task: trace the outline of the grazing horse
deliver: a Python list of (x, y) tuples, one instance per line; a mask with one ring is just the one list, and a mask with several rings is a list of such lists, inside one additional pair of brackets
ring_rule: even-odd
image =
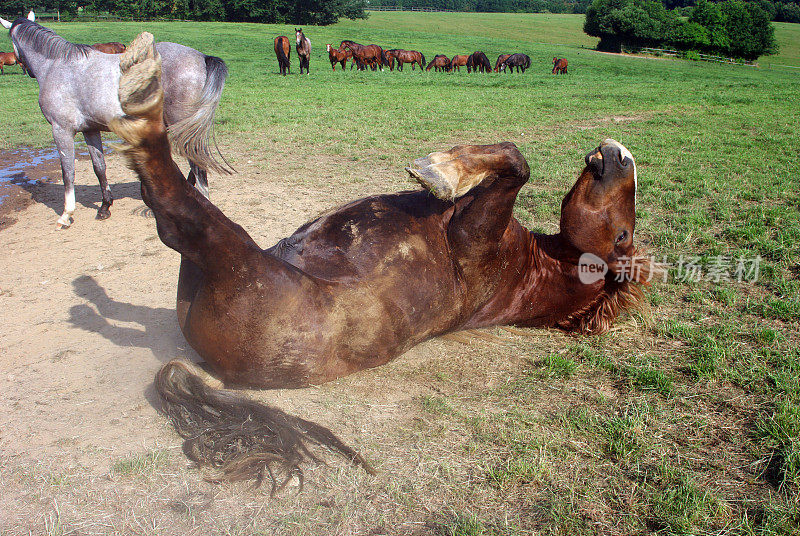
[(568, 61), (565, 59), (560, 59), (554, 56), (553, 61), (554, 66), (551, 74), (567, 74)]
[(468, 57), (466, 66), (468, 72), (472, 72), (491, 73), (492, 71), (491, 64), (487, 56), (481, 51), (476, 51)]
[(456, 55), (451, 59), (450, 66), (451, 71), (454, 69), (460, 71), (460, 66), (467, 66), (467, 61), (469, 57), (468, 55)]
[[(382, 62), (384, 67), (387, 66), (390, 68), (390, 72), (394, 70), (395, 62), (395, 54), (402, 49), (384, 49), (382, 53)], [(401, 71), (400, 66), (398, 66), (398, 69)]]
[(448, 57), (444, 55), (436, 55), (427, 66), (426, 71), (429, 71), (433, 68), (435, 72), (442, 71), (450, 71), (450, 61)]
[[(340, 47), (339, 49), (335, 49), (331, 44), (327, 44), (326, 48), (329, 54), (330, 62), (334, 72), (336, 63), (338, 63), (341, 65), (342, 71), (344, 71), (347, 60), (353, 57), (352, 51), (348, 49)], [(352, 68), (352, 62), (351, 64), (351, 70)]]
[(126, 46), (124, 44), (117, 42), (109, 42), (107, 43), (99, 43), (91, 45), (92, 48), (101, 52), (109, 54), (121, 54), (126, 50)]
[[(515, 200), (530, 174), (527, 162), (513, 143), (459, 146), (418, 159), (408, 171), (424, 189), (366, 197), (326, 213), (268, 249), (262, 250), (248, 233), (187, 184), (171, 157), (162, 112), (164, 97), (159, 84), (160, 66), (152, 35), (143, 33), (131, 44), (121, 65), (120, 101), (127, 116), (112, 121), (112, 128), (127, 144), (124, 153), (141, 181), (143, 200), (153, 211), (162, 242), (182, 255), (177, 302), (178, 322), (187, 341), (226, 383), (265, 388), (294, 388), (318, 384), (389, 362), (420, 342), (454, 331), (506, 324), (560, 329), (569, 332), (589, 334), (606, 332), (621, 311), (640, 305), (650, 264), (637, 254), (633, 242), (635, 228), (636, 168), (631, 152), (614, 140), (606, 140), (585, 157), (586, 165), (561, 205), (560, 231), (550, 236), (531, 232), (512, 216)], [(305, 440), (331, 446), (358, 462), (364, 462), (328, 430), (205, 384), (183, 361), (171, 361), (160, 370), (155, 381), (165, 412), (172, 416), (180, 433), (188, 440), (184, 450), (197, 460), (212, 460), (238, 475), (261, 477), (274, 464), (294, 472), (309, 453)]]
[(306, 68), (306, 74), (310, 74), (309, 68), (311, 52), (311, 44), (309, 39), (303, 34), (302, 29), (295, 29), (296, 35), (296, 50), (300, 65), (300, 74), (303, 74), (303, 68)]
[[(10, 30), (10, 37), (15, 50), (39, 85), (39, 105), (46, 119), (52, 126), (53, 138), (60, 157), (65, 193), (64, 211), (57, 221), (57, 229), (70, 227), (75, 206), (74, 179), (74, 139), (77, 132), (83, 133), (102, 194), (102, 202), (96, 219), (108, 219), (113, 199), (108, 185), (100, 131), (107, 131), (109, 122), (121, 113), (117, 92), (118, 88), (120, 56), (101, 53), (87, 45), (74, 44), (64, 39), (51, 30), (34, 22), (35, 16), (32, 11), (27, 18), (19, 18), (12, 23), (0, 18), (0, 23)], [(229, 170), (215, 160), (208, 147), (215, 113), (227, 74), (227, 67), (221, 59), (203, 54), (191, 48), (178, 44), (165, 42), (157, 44), (163, 63), (163, 82), (166, 93), (164, 111), (174, 148), (189, 160), (191, 170), (188, 180), (207, 195), (207, 168), (225, 172)]]
[(526, 69), (530, 67), (531, 61), (529, 56), (521, 53), (515, 53), (507, 58), (501, 65), (500, 70), (505, 72), (507, 68), (509, 73), (513, 73), (515, 66), (519, 74), (520, 70), (523, 74)]
[(26, 66), (22, 63), (14, 52), (10, 52), (4, 53), (0, 52), (0, 74), (4, 74), (3, 66), (19, 65), (21, 67), (23, 74), (27, 74)]
[(366, 45), (362, 45), (349, 40), (343, 40), (340, 45), (340, 48), (345, 47), (352, 51), (353, 57), (355, 59), (358, 70), (364, 70), (368, 64), (375, 71), (379, 65), (383, 69), (383, 49), (379, 46), (374, 44)]
[(290, 48), (291, 50), (289, 39), (287, 36), (279, 36), (274, 39), (274, 48), (279, 66), (280, 74), (284, 76), (290, 73)]
[(494, 72), (498, 72), (500, 71), (500, 67), (503, 62), (504, 61), (512, 55), (508, 54), (502, 54), (500, 55), (499, 55), (495, 65)]
[(425, 68), (426, 62), (424, 55), (418, 51), (410, 50), (395, 49), (393, 55), (398, 63), (398, 70), (403, 71), (403, 63), (410, 63), (412, 67), (414, 71), (415, 65), (419, 65), (421, 70)]

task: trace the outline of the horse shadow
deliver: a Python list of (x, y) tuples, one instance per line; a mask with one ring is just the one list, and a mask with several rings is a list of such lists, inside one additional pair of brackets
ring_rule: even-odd
[[(60, 216), (64, 208), (64, 189), (62, 184), (54, 182), (34, 182), (21, 172), (22, 177), (13, 177), (11, 183), (19, 186), (30, 194), (33, 201), (44, 205)], [(76, 199), (76, 205), (97, 211), (100, 207), (102, 199), (99, 185), (83, 185), (75, 184), (74, 188)], [(126, 183), (118, 183), (110, 186), (114, 200), (128, 198), (141, 201), (141, 187), (139, 181), (133, 181)], [(114, 209), (112, 204), (112, 214)]]
[[(188, 344), (181, 334), (174, 308), (156, 308), (132, 304), (116, 300), (110, 297), (105, 289), (91, 276), (83, 275), (73, 280), (72, 284), (75, 294), (88, 302), (70, 307), (68, 322), (75, 327), (85, 331), (98, 334), (120, 347), (136, 347), (149, 349), (157, 359), (165, 363), (180, 355), (197, 364), (202, 359)], [(144, 396), (155, 409), (160, 410), (160, 401), (152, 383), (145, 389)], [(109, 320), (134, 324), (142, 327), (125, 327), (112, 324)]]
[[(21, 188), (29, 193), (33, 201), (44, 205), (60, 215), (64, 207), (64, 189), (61, 180), (61, 167), (57, 151), (51, 147), (41, 149), (23, 147), (0, 152), (0, 181), (8, 182)], [(101, 192), (99, 183), (75, 184), (76, 204), (91, 209), (98, 210), (101, 203)], [(109, 184), (115, 199), (130, 198), (141, 201), (140, 181), (129, 181), (131, 182)], [(83, 142), (77, 142), (76, 147), (76, 159), (90, 161), (88, 150)], [(104, 153), (109, 154), (107, 149)]]

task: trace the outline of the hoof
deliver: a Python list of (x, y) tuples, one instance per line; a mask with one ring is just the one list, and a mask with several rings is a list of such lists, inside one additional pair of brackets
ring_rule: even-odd
[(70, 227), (73, 221), (74, 220), (70, 217), (68, 216), (66, 217), (63, 216), (57, 220), (56, 227), (55, 226), (56, 231), (66, 229)]
[(416, 159), (413, 163), (415, 167), (419, 168), (423, 168), (429, 165), (448, 161), (452, 159), (451, 155), (445, 152), (433, 152), (424, 157)]
[(95, 219), (98, 220), (103, 220), (108, 219), (111, 215), (110, 210), (106, 209), (106, 210), (99, 209), (97, 213)]
[[(156, 50), (152, 34), (143, 31), (130, 45), (120, 59), (120, 68), (121, 74), (118, 94), (121, 107), (126, 116), (113, 119), (110, 123), (112, 130), (121, 137), (132, 147), (140, 146), (148, 137), (161, 135), (165, 129), (163, 118), (163, 91), (161, 85), (161, 58)], [(127, 150), (128, 146), (123, 146), (122, 150)]]
[(429, 166), (419, 169), (405, 168), (408, 173), (427, 190), (431, 192), (436, 197), (443, 200), (453, 200), (455, 196), (455, 190), (449, 181), (437, 173)]

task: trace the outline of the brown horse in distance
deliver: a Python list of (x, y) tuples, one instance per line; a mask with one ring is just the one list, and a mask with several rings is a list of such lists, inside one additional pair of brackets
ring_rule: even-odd
[(274, 39), (274, 48), (279, 66), (280, 74), (285, 76), (290, 73), (290, 52), (291, 48), (288, 36), (279, 36)]
[(499, 55), (494, 68), (494, 72), (500, 72), (500, 67), (503, 62), (512, 55), (508, 54), (502, 54), (500, 55)]
[[(620, 312), (640, 304), (648, 263), (633, 271), (637, 168), (629, 151), (614, 140), (606, 140), (585, 157), (586, 165), (561, 205), (560, 232), (549, 236), (530, 232), (512, 216), (515, 200), (530, 174), (527, 162), (513, 143), (458, 147), (418, 159), (408, 171), (424, 189), (368, 197), (340, 207), (300, 227), (294, 234), (265, 250), (186, 181), (172, 157), (164, 121), (159, 59), (151, 34), (141, 34), (121, 60), (120, 103), (127, 116), (112, 121), (112, 129), (129, 145), (123, 150), (141, 182), (142, 199), (153, 210), (160, 239), (182, 256), (178, 285), (177, 320), (188, 342), (224, 381), (240, 385), (274, 388), (311, 386), (390, 361), (418, 343), (453, 331), (505, 324), (552, 328), (587, 334), (606, 332)], [(184, 450), (195, 460), (212, 460), (238, 477), (272, 475), (272, 466), (296, 474), (302, 461), (314, 456), (305, 444), (324, 444), (360, 463), (366, 462), (325, 428), (205, 384), (183, 361), (172, 361), (160, 370), (155, 383), (165, 409), (187, 441)]]
[(450, 66), (451, 70), (455, 69), (460, 72), (460, 66), (467, 66), (467, 61), (469, 57), (468, 55), (456, 55), (451, 59)]
[(468, 57), (466, 66), (468, 72), (472, 72), (491, 73), (492, 69), (491, 64), (487, 56), (481, 51), (476, 51)]
[(560, 59), (554, 56), (553, 61), (554, 66), (551, 74), (567, 74), (568, 61), (565, 59)]
[[(352, 52), (345, 48), (341, 47), (338, 49), (334, 48), (332, 44), (327, 44), (326, 48), (329, 54), (329, 59), (334, 72), (336, 63), (339, 63), (341, 66), (343, 72), (348, 59), (352, 59)], [(351, 64), (351, 70), (352, 68), (352, 62)]]
[(117, 42), (109, 42), (107, 43), (99, 43), (91, 45), (92, 48), (101, 52), (109, 54), (120, 54), (126, 51), (126, 47), (124, 44)]
[(450, 71), (450, 60), (447, 56), (443, 55), (436, 55), (432, 61), (428, 63), (426, 70), (429, 71), (433, 68), (435, 72), (442, 71)]
[(300, 74), (303, 75), (303, 70), (305, 67), (306, 74), (310, 74), (309, 66), (310, 68), (311, 45), (310, 40), (303, 34), (302, 29), (295, 29), (296, 35), (296, 50), (300, 66)]
[(398, 61), (398, 70), (403, 71), (403, 63), (410, 63), (412, 67), (413, 71), (415, 67), (418, 64), (421, 70), (425, 68), (426, 62), (424, 55), (420, 52), (412, 50), (392, 49), (393, 57)]
[(374, 44), (366, 45), (362, 45), (349, 40), (343, 40), (340, 44), (340, 48), (345, 47), (351, 50), (357, 66), (358, 70), (364, 70), (368, 65), (375, 71), (378, 66), (383, 67), (383, 48)]
[(27, 74), (27, 70), (25, 66), (18, 58), (14, 52), (10, 52), (4, 53), (0, 52), (0, 74), (4, 74), (4, 66), (18, 65), (21, 67), (23, 74)]

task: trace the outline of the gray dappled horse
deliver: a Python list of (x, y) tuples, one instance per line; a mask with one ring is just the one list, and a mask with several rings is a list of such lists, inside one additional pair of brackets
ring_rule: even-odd
[[(39, 104), (45, 118), (52, 126), (53, 137), (60, 157), (65, 193), (64, 211), (57, 223), (57, 229), (69, 227), (75, 207), (74, 179), (75, 165), (74, 139), (77, 132), (83, 132), (102, 193), (102, 203), (97, 214), (98, 220), (109, 217), (113, 198), (108, 185), (100, 132), (109, 130), (109, 120), (123, 115), (118, 98), (120, 70), (120, 55), (99, 52), (86, 45), (70, 43), (51, 30), (34, 22), (35, 14), (31, 10), (27, 19), (21, 17), (11, 23), (0, 17), (0, 23), (9, 30), (14, 50), (39, 84)], [(187, 179), (208, 197), (207, 169), (228, 172), (227, 168), (215, 160), (209, 148), (213, 119), (227, 75), (227, 67), (221, 59), (179, 44), (163, 42), (156, 45), (163, 61), (164, 115), (175, 149), (189, 160), (191, 170)]]

